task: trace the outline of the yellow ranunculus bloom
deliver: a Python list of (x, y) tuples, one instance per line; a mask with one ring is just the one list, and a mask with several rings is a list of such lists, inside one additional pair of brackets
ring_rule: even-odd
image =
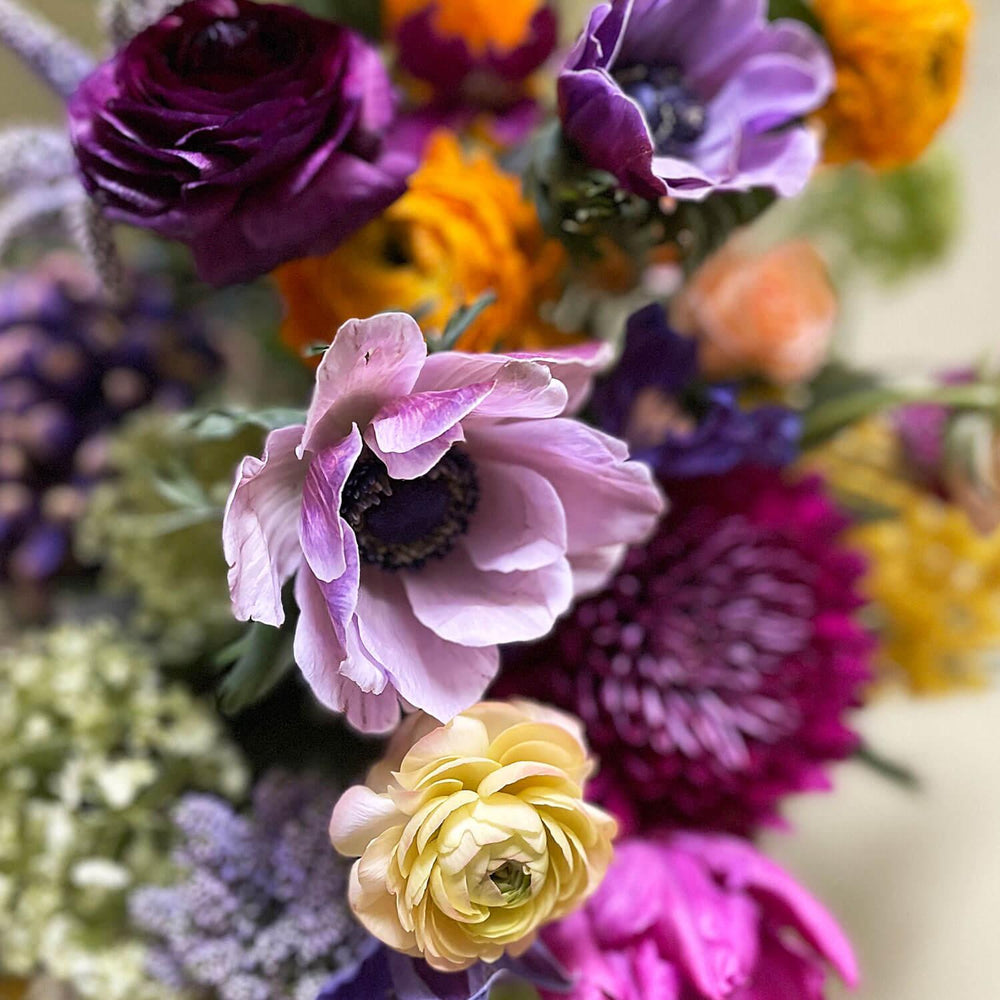
[(972, 12), (968, 0), (816, 0), (814, 7), (835, 62), (837, 73), (836, 91), (820, 114), (827, 127), (826, 160), (837, 163), (860, 160), (880, 169), (891, 169), (915, 161), (924, 151), (955, 106), (963, 83), (965, 53)]
[(495, 962), (506, 952), (521, 954), (532, 942), (539, 928), (577, 908), (596, 889), (610, 864), (615, 820), (583, 799), (583, 784), (593, 768), (578, 720), (531, 702), (482, 702), (442, 726), (424, 716), (412, 716), (395, 735), (385, 760), (372, 770), (367, 785), (350, 788), (338, 802), (331, 820), (331, 841), (343, 855), (359, 857), (351, 872), (350, 901), (357, 918), (373, 935), (395, 949), (422, 958), (439, 971), (459, 971), (478, 961)]
[(418, 313), (423, 330), (438, 334), (459, 306), (472, 303), (487, 290), (495, 293), (496, 300), (463, 335), (457, 347), (468, 351), (515, 350), (557, 346), (574, 340), (541, 318), (541, 306), (559, 299), (566, 259), (561, 243), (545, 236), (532, 203), (523, 196), (519, 179), (500, 170), (487, 154), (465, 155), (454, 135), (442, 132), (432, 138), (421, 168), (411, 177), (409, 191), (380, 217), (327, 256), (293, 261), (274, 272), (287, 307), (281, 339), (299, 352), (319, 342), (328, 342), (343, 321), (392, 309)]
[(515, 49), (526, 41), (529, 35), (532, 20), (546, 0), (505, 0), (504, 4), (492, 0), (383, 0), (383, 11), (387, 27), (392, 33), (403, 21), (433, 6), (433, 27), (440, 35), (462, 39), (474, 55), (483, 55), (488, 50), (507, 52)]

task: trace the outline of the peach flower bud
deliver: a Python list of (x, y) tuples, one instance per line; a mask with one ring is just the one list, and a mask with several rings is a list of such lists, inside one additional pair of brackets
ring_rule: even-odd
[(335, 806), (330, 827), (331, 840), (339, 853), (360, 858), (352, 869), (349, 898), (357, 918), (374, 936), (396, 950), (425, 959), (435, 970), (462, 971), (478, 961), (494, 962), (507, 952), (517, 955), (529, 948), (541, 926), (576, 909), (596, 890), (611, 862), (615, 820), (583, 800), (583, 785), (593, 768), (578, 719), (528, 701), (479, 703), (441, 727), (425, 716), (411, 716), (392, 739), (386, 759), (371, 771), (367, 785), (350, 788)]
[(838, 302), (820, 254), (806, 240), (782, 244), (762, 255), (752, 255), (729, 244), (708, 260), (674, 302), (671, 319), (679, 331), (696, 337), (700, 344), (700, 362), (706, 377), (720, 379), (750, 374), (763, 376), (781, 384), (806, 379), (817, 371), (825, 359), (834, 328)]

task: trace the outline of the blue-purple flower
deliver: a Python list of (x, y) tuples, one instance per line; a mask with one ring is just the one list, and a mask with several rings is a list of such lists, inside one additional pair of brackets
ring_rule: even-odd
[(789, 464), (796, 456), (801, 428), (800, 416), (784, 406), (771, 405), (744, 410), (739, 404), (734, 386), (700, 384), (696, 341), (673, 332), (662, 307), (655, 304), (636, 312), (628, 321), (624, 351), (614, 372), (598, 384), (593, 397), (593, 411), (603, 429), (628, 443), (633, 457), (649, 464), (665, 479), (722, 474), (742, 464), (779, 467)]
[(85, 79), (69, 102), (70, 130), (84, 185), (111, 219), (140, 226), (190, 245), (201, 277), (218, 285), (252, 279), (293, 258), (326, 253), (401, 196), (416, 159), (387, 143), (385, 136), (396, 111), (389, 78), (376, 50), (355, 33), (290, 6), (254, 3), (249, 0), (191, 0), (168, 13)]
[(480, 962), (461, 972), (438, 972), (423, 961), (394, 951), (372, 938), (365, 959), (359, 966), (346, 968), (331, 977), (320, 994), (318, 1000), (369, 1000), (373, 998), (392, 997), (401, 1000), (489, 1000), (495, 988), (524, 986), (526, 997), (537, 996), (536, 987), (566, 993), (571, 983), (546, 948), (538, 941), (520, 957), (505, 956), (493, 964)]
[(181, 799), (173, 814), (180, 841), (175, 856), (181, 876), (174, 885), (142, 888), (132, 895), (131, 919), (153, 942), (149, 963), (152, 974), (173, 988), (207, 992), (218, 1000), (314, 1000), (331, 975), (340, 970), (353, 976), (366, 954), (367, 934), (353, 921), (347, 901), (348, 868), (330, 847), (325, 826), (337, 792), (318, 778), (296, 776), (274, 771), (265, 776), (254, 789), (252, 814), (242, 817), (220, 798), (190, 794)]
[(614, 174), (625, 188), (643, 197), (703, 198), (713, 191), (769, 187), (786, 197), (800, 192), (819, 158), (819, 141), (799, 120), (822, 105), (833, 86), (832, 61), (818, 37), (798, 21), (767, 21), (765, 0), (612, 0), (597, 6), (559, 77), (559, 105), (564, 131), (591, 165)]

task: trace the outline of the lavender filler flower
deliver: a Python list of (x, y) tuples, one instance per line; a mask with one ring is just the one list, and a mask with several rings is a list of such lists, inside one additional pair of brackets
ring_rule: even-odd
[(159, 941), (151, 951), (150, 970), (157, 978), (177, 988), (201, 988), (220, 1000), (314, 1000), (331, 974), (363, 958), (366, 933), (353, 921), (347, 902), (348, 866), (331, 850), (326, 827), (336, 793), (320, 779), (272, 771), (255, 786), (251, 816), (241, 816), (219, 798), (188, 794), (177, 806), (173, 817), (182, 841), (175, 856), (183, 878), (171, 887), (144, 887), (131, 897), (133, 923)]
[(559, 78), (559, 105), (564, 131), (591, 165), (614, 174), (626, 188), (643, 197), (703, 198), (713, 191), (769, 187), (786, 197), (800, 192), (820, 155), (816, 138), (797, 121), (821, 105), (833, 86), (833, 65), (820, 40), (801, 23), (787, 20), (768, 23), (764, 0), (613, 0), (595, 7)]

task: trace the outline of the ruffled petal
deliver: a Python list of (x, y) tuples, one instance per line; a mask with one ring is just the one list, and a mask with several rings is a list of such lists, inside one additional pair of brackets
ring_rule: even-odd
[(418, 620), (436, 635), (463, 646), (476, 647), (541, 638), (550, 631), (556, 619), (568, 609), (573, 596), (572, 572), (566, 559), (562, 558), (533, 571), (487, 572), (477, 570), (463, 549), (457, 548), (444, 560), (424, 566), (421, 570), (402, 574), (407, 596)]
[(522, 466), (483, 461), (477, 464), (480, 501), (463, 543), (476, 569), (502, 572), (537, 569), (563, 558), (567, 545), (566, 519), (558, 493), (542, 475)]
[(364, 427), (387, 402), (411, 392), (426, 357), (426, 345), (419, 327), (410, 315), (399, 313), (386, 313), (364, 320), (351, 320), (341, 327), (317, 369), (314, 396), (308, 412), (301, 448), (315, 452), (346, 436), (354, 423)]
[(388, 674), (397, 691), (410, 704), (445, 722), (480, 699), (500, 666), (496, 648), (468, 648), (446, 640), (419, 622), (412, 611), (399, 575), (371, 569), (364, 574), (358, 606), (357, 620), (363, 645)]
[(275, 430), (268, 435), (262, 459), (247, 456), (241, 464), (226, 506), (223, 525), (223, 547), (229, 570), (229, 584), (235, 618), (242, 620), (254, 620), (277, 627), (284, 621), (280, 590), (299, 565), (301, 554), (296, 528), (302, 503), (302, 484), (308, 468), (295, 454), (302, 437), (304, 427), (297, 425)]
[(643, 540), (654, 528), (665, 508), (664, 499), (649, 469), (640, 463), (627, 460), (627, 449), (622, 442), (571, 419), (560, 418), (537, 424), (522, 422), (476, 427), (475, 436), (469, 431), (469, 448), (474, 458), (525, 465), (545, 477), (556, 490), (565, 511), (568, 531), (567, 550), (571, 555), (582, 554), (611, 545), (632, 544)]
[(343, 575), (346, 567), (344, 548), (344, 532), (347, 527), (340, 516), (343, 488), (364, 445), (356, 425), (350, 434), (339, 442), (324, 449), (313, 457), (305, 478), (299, 527), (299, 537), (304, 556), (311, 570), (321, 582), (329, 582)]

